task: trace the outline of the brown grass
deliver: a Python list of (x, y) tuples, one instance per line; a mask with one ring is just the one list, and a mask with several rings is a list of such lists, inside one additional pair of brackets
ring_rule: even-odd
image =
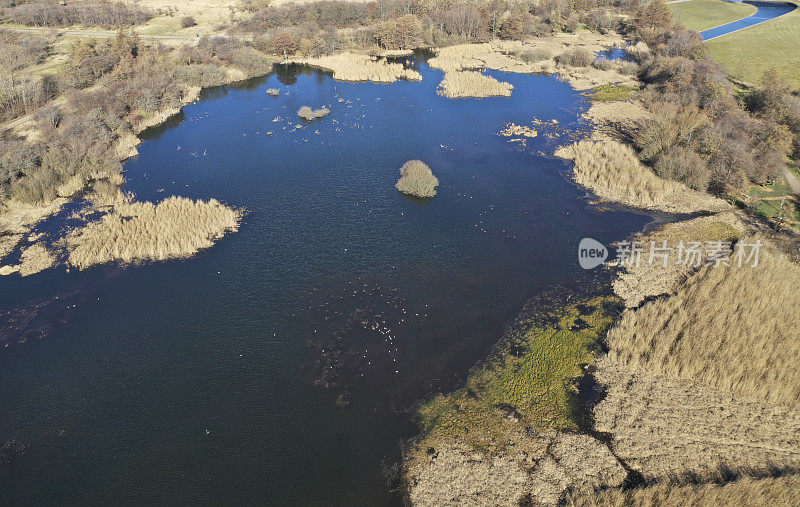
[(800, 280), (800, 268), (766, 242), (761, 249), (758, 267), (706, 266), (688, 278), (674, 295), (646, 303), (637, 309), (626, 311), (618, 325), (610, 331), (607, 338), (611, 357), (622, 364), (655, 372), (681, 379), (691, 379), (714, 387), (730, 389), (739, 394), (793, 407), (800, 407), (800, 370), (797, 366), (800, 355), (800, 342), (797, 338), (800, 327), (800, 299), (797, 295), (797, 285)]
[(236, 231), (241, 218), (241, 212), (223, 205), (214, 199), (206, 202), (174, 196), (155, 204), (148, 202), (132, 202), (130, 198), (117, 196), (112, 210), (100, 219), (70, 233), (66, 239), (69, 263), (82, 269), (101, 263), (116, 261), (127, 263), (136, 261), (159, 260), (188, 257), (201, 249), (210, 247), (228, 231)]
[(725, 505), (734, 506), (754, 506), (791, 507), (797, 505), (797, 493), (800, 489), (800, 475), (788, 475), (776, 478), (743, 478), (727, 484), (680, 485), (664, 484), (634, 489), (624, 492), (618, 489), (604, 491), (595, 495), (575, 495), (569, 499), (568, 504), (578, 507), (666, 506), (716, 507)]
[[(627, 307), (638, 307), (645, 299), (674, 292), (690, 273), (697, 271), (696, 267), (675, 263), (678, 254), (670, 255), (671, 261), (665, 265), (660, 262), (650, 263), (646, 253), (639, 265), (631, 264), (624, 266), (624, 271), (619, 274), (613, 283), (614, 292), (624, 300)], [(666, 243), (667, 247), (677, 249), (681, 240), (685, 245), (692, 241), (733, 241), (742, 237), (743, 224), (734, 212), (724, 212), (713, 215), (665, 225), (647, 234), (637, 234), (630, 240), (640, 242), (644, 251), (648, 252), (653, 244), (660, 248)], [(729, 251), (729, 246), (722, 244), (720, 250)]]
[(412, 69), (406, 69), (401, 63), (391, 63), (384, 59), (358, 53), (340, 53), (340, 54), (297, 60), (296, 62), (333, 71), (333, 77), (338, 80), (349, 81), (368, 81), (384, 83), (394, 82), (400, 79), (415, 81), (422, 80), (422, 76), (416, 71)]
[(689, 473), (704, 480), (713, 479), (721, 468), (741, 473), (766, 472), (771, 466), (800, 467), (800, 410), (779, 406), (742, 396), (728, 389), (710, 387), (690, 378), (675, 378), (643, 368), (634, 369), (607, 358), (598, 362), (595, 376), (605, 388), (606, 394), (602, 402), (594, 408), (595, 430), (610, 434), (616, 455), (648, 479), (673, 477), (682, 478)]
[(439, 181), (432, 173), (431, 169), (423, 162), (419, 160), (412, 160), (405, 163), (400, 170), (401, 176), (397, 182), (396, 187), (400, 192), (422, 198), (430, 198), (435, 196)]
[(412, 480), (409, 494), (412, 505), (429, 506), (493, 505), (525, 505), (527, 501), (537, 505), (556, 505), (569, 488), (586, 494), (601, 486), (620, 486), (625, 478), (626, 472), (606, 447), (587, 435), (549, 432), (539, 434), (518, 428), (508, 451), (500, 453), (483, 453), (467, 447), (450, 443), (438, 447), (421, 462)]
[(640, 208), (686, 213), (700, 211), (718, 211), (729, 207), (726, 203), (707, 194), (695, 191), (677, 182), (661, 179), (640, 162), (630, 147), (614, 141), (604, 140), (599, 142), (583, 141), (562, 148), (555, 152), (557, 156), (574, 161), (574, 178), (577, 183), (589, 189), (602, 199)]

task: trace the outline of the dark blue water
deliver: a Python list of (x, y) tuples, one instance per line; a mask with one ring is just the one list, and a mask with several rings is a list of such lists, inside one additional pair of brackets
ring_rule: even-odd
[(768, 21), (793, 11), (798, 7), (795, 4), (787, 2), (765, 2), (759, 1), (745, 0), (742, 2), (755, 6), (757, 9), (756, 13), (742, 19), (700, 32), (701, 38), (706, 41)]
[[(576, 263), (577, 241), (588, 235), (607, 244), (643, 227), (648, 217), (594, 208), (566, 177), (567, 163), (544, 155), (571, 138), (563, 131), (585, 129), (578, 119), (588, 106), (582, 96), (554, 77), (494, 73), (515, 86), (512, 98), (446, 100), (435, 93), (442, 74), (419, 63), (425, 81), (379, 85), (336, 82), (321, 72), (286, 72), (244, 85), (211, 91), (164, 127), (148, 133), (137, 158), (125, 164), (127, 188), (142, 199), (158, 200), (173, 194), (220, 201), (248, 210), (240, 230), (192, 259), (125, 267), (105, 266), (68, 274), (61, 268), (23, 279), (16, 276), (0, 278), (0, 305), (5, 321), (0, 371), (0, 503), (227, 503), (349, 505), (400, 503), (383, 473), (400, 458), (400, 442), (415, 435), (414, 406), (429, 395), (459, 387), (471, 366), (484, 357), (526, 299), (556, 286), (579, 286), (592, 280)], [(441, 182), (437, 197), (425, 202), (402, 196), (393, 188), (403, 162), (417, 157), (429, 164)], [(534, 118), (559, 122), (522, 146), (496, 134), (510, 121), (525, 125)], [(303, 105), (331, 107), (331, 115), (295, 131), (296, 110)], [(270, 86), (282, 89), (277, 99), (264, 93)]]

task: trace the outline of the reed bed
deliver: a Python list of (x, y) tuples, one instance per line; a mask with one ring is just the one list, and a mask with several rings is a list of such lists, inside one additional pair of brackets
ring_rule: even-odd
[(397, 182), (396, 187), (398, 191), (421, 198), (431, 198), (435, 196), (439, 181), (433, 174), (430, 168), (423, 162), (419, 160), (412, 160), (405, 163), (400, 170), (401, 176)]
[(712, 387), (690, 378), (677, 378), (643, 368), (636, 369), (616, 362), (609, 357), (597, 362), (595, 377), (604, 387), (605, 397), (594, 409), (595, 430), (608, 434), (617, 456), (647, 479), (680, 478), (690, 475), (702, 481), (713, 480), (721, 468), (741, 474), (768, 470), (773, 466), (800, 467), (800, 410), (781, 406), (740, 395), (728, 389)]
[(115, 261), (129, 263), (137, 261), (160, 260), (189, 257), (201, 249), (210, 247), (227, 232), (237, 230), (241, 217), (241, 212), (226, 206), (213, 199), (205, 201), (172, 196), (156, 204), (149, 202), (133, 202), (130, 198), (118, 196), (111, 211), (98, 220), (68, 234), (66, 240), (69, 264), (84, 269), (97, 264)]
[(439, 86), (440, 88), (439, 93), (444, 96), (450, 98), (464, 98), (469, 97), (480, 98), (500, 96), (507, 97), (511, 95), (513, 89), (512, 85), (506, 82), (502, 82), (492, 77), (477, 71), (452, 71), (446, 73), (444, 78)]
[(35, 243), (23, 250), (19, 267), (19, 272), (21, 276), (28, 276), (42, 271), (51, 267), (55, 262), (55, 258), (51, 252), (44, 246), (38, 243)]
[[(697, 267), (676, 262), (678, 250), (682, 241), (685, 246), (693, 241), (708, 242), (720, 242), (717, 248), (704, 249), (704, 255), (719, 253), (730, 253), (730, 243), (741, 238), (743, 225), (734, 212), (724, 212), (713, 215), (664, 225), (652, 232), (634, 235), (631, 241), (638, 241), (644, 253), (639, 264), (633, 263), (623, 265), (624, 269), (613, 282), (614, 292), (625, 301), (626, 307), (637, 307), (646, 299), (665, 294), (672, 294), (690, 274), (697, 271)], [(666, 263), (657, 261), (651, 263), (648, 257), (650, 249), (654, 246), (660, 248), (671, 248), (673, 253)]]
[(308, 106), (303, 106), (298, 110), (297, 115), (306, 121), (310, 122), (317, 119), (327, 116), (330, 112), (330, 108), (324, 107), (317, 109), (313, 109)]
[(589, 189), (602, 199), (616, 202), (635, 207), (682, 213), (702, 211), (719, 211), (729, 207), (726, 203), (707, 194), (692, 190), (680, 183), (662, 179), (641, 163), (631, 147), (610, 140), (592, 141), (585, 140), (556, 150), (557, 156), (574, 161), (574, 178), (577, 183)]
[(719, 483), (678, 485), (665, 483), (623, 491), (619, 489), (611, 489), (592, 495), (572, 495), (567, 501), (567, 505), (578, 507), (669, 506), (717, 507), (724, 505), (786, 507), (794, 507), (797, 503), (797, 493), (800, 489), (800, 475), (786, 475), (779, 477), (751, 478), (745, 477), (729, 483)]
[(402, 79), (412, 81), (419, 81), (423, 78), (418, 72), (412, 69), (406, 69), (401, 63), (390, 63), (385, 59), (373, 57), (365, 54), (351, 53), (341, 53), (339, 54), (308, 59), (296, 60), (300, 63), (332, 71), (335, 79), (346, 81), (369, 81), (383, 83), (390, 83)]
[[(759, 253), (758, 265), (705, 266), (687, 279), (673, 295), (648, 302), (636, 309), (626, 311), (619, 322), (607, 335), (610, 357), (621, 364), (660, 373), (674, 378), (698, 381), (717, 388), (729, 389), (741, 395), (800, 408), (800, 342), (797, 338), (800, 327), (800, 299), (797, 295), (797, 285), (800, 280), (800, 267), (764, 241)], [(741, 240), (735, 249), (743, 248)]]

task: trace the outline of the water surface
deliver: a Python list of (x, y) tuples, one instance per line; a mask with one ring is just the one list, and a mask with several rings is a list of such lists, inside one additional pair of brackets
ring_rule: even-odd
[[(141, 199), (160, 200), (171, 194), (214, 199), (248, 210), (240, 230), (192, 259), (126, 267), (105, 266), (68, 274), (61, 268), (30, 277), (0, 278), (0, 305), (28, 340), (0, 351), (0, 443), (11, 441), (5, 464), (0, 461), (0, 497), (4, 504), (22, 502), (246, 503), (352, 505), (400, 503), (382, 472), (399, 460), (401, 442), (415, 435), (414, 406), (430, 395), (459, 387), (471, 366), (484, 357), (526, 299), (558, 285), (573, 287), (588, 281), (575, 259), (578, 240), (588, 235), (607, 244), (641, 228), (649, 218), (618, 210), (601, 210), (588, 204), (584, 192), (568, 181), (566, 162), (544, 155), (571, 138), (563, 132), (586, 130), (580, 119), (588, 104), (568, 85), (548, 76), (491, 73), (515, 86), (512, 98), (449, 100), (435, 94), (442, 73), (416, 62), (425, 80), (387, 85), (337, 82), (322, 72), (285, 72), (239, 86), (211, 90), (166, 125), (148, 133), (137, 158), (126, 163), (126, 187)], [(402, 196), (393, 188), (401, 165), (412, 158), (426, 161), (442, 183), (437, 196), (428, 202)], [(523, 145), (496, 134), (508, 123), (528, 124), (535, 118), (550, 124)], [(331, 107), (331, 115), (296, 130), (296, 112), (302, 105)], [(277, 99), (264, 92), (271, 86), (282, 90)]]

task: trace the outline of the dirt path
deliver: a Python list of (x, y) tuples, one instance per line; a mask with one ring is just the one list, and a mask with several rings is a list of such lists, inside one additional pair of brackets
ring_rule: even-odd
[[(113, 37), (117, 35), (117, 31), (76, 30), (62, 30), (51, 28), (43, 28), (31, 27), (29, 28), (2, 28), (5, 30), (21, 33), (55, 33), (66, 36), (106, 37)], [(197, 36), (185, 35), (159, 35), (137, 34), (141, 39), (148, 40), (192, 40), (197, 38)]]
[(793, 193), (794, 193), (800, 196), (800, 180), (790, 169), (786, 168), (784, 171), (784, 175)]

